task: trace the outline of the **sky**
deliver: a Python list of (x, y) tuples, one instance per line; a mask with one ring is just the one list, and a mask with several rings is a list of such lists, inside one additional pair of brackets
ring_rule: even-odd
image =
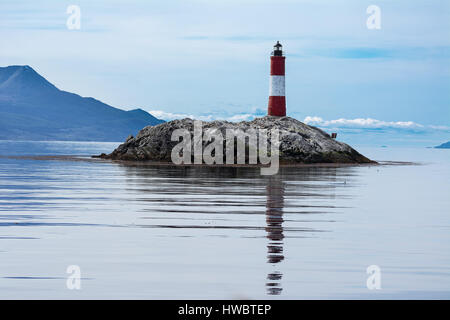
[[(269, 87), (269, 56), (275, 41), (281, 41), (286, 56), (286, 86), (287, 114), (302, 121), (338, 133), (340, 137), (362, 144), (403, 144), (434, 145), (450, 140), (450, 1), (426, 0), (294, 0), (170, 0), (166, 1), (130, 0), (86, 1), (44, 0), (36, 1), (0, 0), (0, 66), (15, 65), (29, 65), (60, 89), (95, 98), (121, 109), (140, 108), (166, 120), (188, 116), (200, 119), (248, 120), (266, 113)], [(69, 16), (66, 9), (71, 5), (78, 5), (81, 13), (80, 30), (69, 30), (66, 24)], [(380, 29), (369, 29), (366, 23), (371, 14), (366, 11), (371, 4), (380, 8)]]

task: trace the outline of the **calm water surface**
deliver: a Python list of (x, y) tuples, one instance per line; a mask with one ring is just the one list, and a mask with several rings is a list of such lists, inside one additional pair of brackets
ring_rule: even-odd
[[(288, 298), (372, 298), (376, 299), (407, 298), (450, 298), (450, 150), (422, 149), (360, 148), (361, 152), (376, 160), (416, 161), (421, 165), (332, 168), (283, 168), (277, 176), (263, 177), (256, 168), (195, 168), (128, 166), (111, 162), (59, 161), (0, 158), (0, 298), (60, 298), (67, 299), (90, 298)], [(88, 155), (112, 151), (117, 143), (19, 142), (1, 141), (0, 155)], [(69, 290), (66, 286), (68, 265), (78, 265), (81, 270), (81, 290)], [(381, 270), (381, 290), (369, 290), (366, 286), (368, 265), (378, 265)]]

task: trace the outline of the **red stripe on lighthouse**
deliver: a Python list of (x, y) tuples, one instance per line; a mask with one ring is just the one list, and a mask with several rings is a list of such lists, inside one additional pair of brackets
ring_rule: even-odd
[(272, 56), (271, 59), (271, 75), (285, 75), (285, 57), (283, 56)]
[(285, 96), (269, 96), (268, 115), (273, 116), (286, 116), (286, 103)]

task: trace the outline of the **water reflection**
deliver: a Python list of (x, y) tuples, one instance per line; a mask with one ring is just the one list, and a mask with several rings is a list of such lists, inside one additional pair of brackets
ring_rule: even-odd
[[(283, 241), (284, 237), (283, 230), (283, 221), (284, 193), (285, 186), (279, 175), (267, 179), (266, 192), (266, 229), (267, 237), (269, 240), (267, 247), (268, 254), (267, 255), (267, 262), (271, 264), (277, 264), (284, 260), (283, 249)], [(279, 295), (282, 290), (281, 284), (282, 274), (280, 271), (275, 270), (267, 275), (267, 281), (266, 285), (268, 295)]]
[[(73, 154), (73, 148), (56, 142), (47, 146), (0, 142), (0, 298), (14, 299), (35, 298), (56, 299), (231, 299), (237, 297), (256, 299), (280, 297), (291, 299), (320, 298), (373, 298), (373, 294), (365, 289), (365, 270), (368, 264), (388, 261), (393, 275), (391, 287), (410, 291), (394, 296), (398, 298), (440, 298), (448, 296), (450, 274), (444, 260), (449, 258), (449, 223), (445, 208), (450, 206), (448, 194), (448, 161), (440, 150), (424, 149), (425, 158), (439, 152), (439, 158), (426, 158), (431, 161), (445, 161), (445, 165), (360, 167), (350, 168), (281, 168), (279, 176), (262, 177), (258, 168), (200, 168), (129, 166), (111, 162), (51, 161), (1, 158), (7, 154), (30, 154), (32, 149), (42, 154)], [(65, 282), (67, 264), (79, 264), (83, 274), (94, 280), (78, 292), (66, 289)], [(86, 149), (80, 144), (79, 154), (96, 154), (112, 151), (87, 145)], [(417, 223), (424, 220), (424, 211), (432, 221), (420, 229), (422, 237), (417, 237)], [(412, 197), (424, 200), (411, 205)], [(395, 293), (382, 290), (388, 299)], [(419, 283), (412, 292), (409, 283)], [(413, 159), (411, 154), (404, 154), (405, 158)], [(430, 183), (422, 183), (425, 176)]]
[(259, 169), (251, 168), (185, 167), (150, 167), (135, 165), (122, 165), (129, 190), (140, 194), (134, 198), (144, 206), (138, 205), (141, 215), (134, 226), (144, 228), (181, 230), (174, 237), (195, 237), (206, 233), (199, 230), (208, 230), (208, 237), (232, 237), (236, 235), (248, 239), (266, 237), (267, 264), (270, 268), (264, 279), (267, 295), (278, 295), (282, 293), (283, 268), (285, 257), (285, 237), (300, 239), (307, 237), (314, 237), (323, 230), (318, 226), (335, 221), (326, 217), (340, 208), (336, 206), (336, 186), (345, 186), (344, 182), (352, 177), (352, 169), (320, 168), (304, 168), (298, 169), (282, 168), (277, 175), (267, 177), (259, 175)]

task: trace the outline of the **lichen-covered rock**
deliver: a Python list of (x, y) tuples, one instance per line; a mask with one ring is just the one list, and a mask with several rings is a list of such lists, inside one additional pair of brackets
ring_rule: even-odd
[[(227, 129), (239, 129), (245, 132), (250, 129), (267, 129), (269, 133), (271, 129), (277, 128), (280, 133), (279, 155), (281, 163), (369, 163), (373, 162), (359, 153), (348, 145), (331, 138), (328, 134), (318, 128), (310, 126), (290, 117), (277, 117), (265, 116), (248, 122), (244, 121), (236, 123), (225, 121), (202, 122), (203, 133), (206, 129), (214, 128), (220, 131), (225, 138)], [(109, 155), (101, 154), (101, 158), (120, 160), (145, 160), (171, 162), (171, 150), (179, 141), (171, 141), (172, 132), (176, 129), (186, 129), (193, 134), (194, 128), (194, 120), (186, 118), (181, 120), (176, 120), (153, 126), (148, 126), (142, 129), (135, 138), (130, 137)], [(270, 151), (270, 133), (267, 140)], [(204, 142), (204, 146), (208, 143)]]

